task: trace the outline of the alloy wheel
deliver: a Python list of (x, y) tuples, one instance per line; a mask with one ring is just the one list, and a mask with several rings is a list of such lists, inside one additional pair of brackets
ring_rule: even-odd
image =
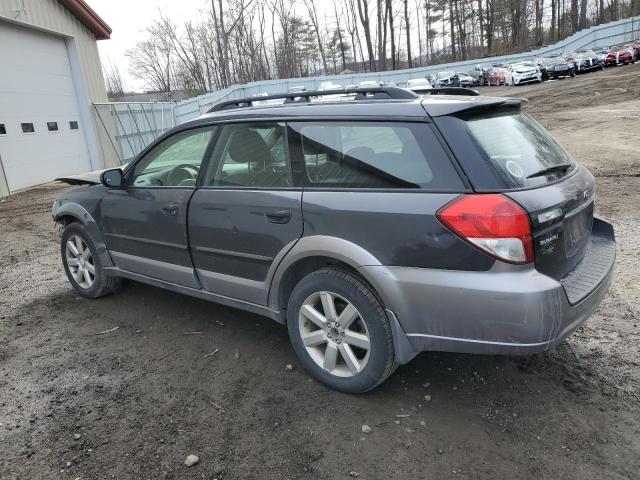
[(79, 286), (84, 289), (90, 289), (95, 280), (95, 264), (90, 250), (86, 242), (79, 235), (71, 235), (67, 240), (65, 248), (66, 262), (71, 275)]
[(326, 291), (321, 291), (310, 295), (303, 303), (298, 314), (298, 326), (302, 342), (307, 352), (315, 363), (330, 374), (341, 377), (353, 377), (364, 369), (370, 357), (371, 343), (370, 337), (366, 324), (355, 306), (343, 297), (335, 293)]

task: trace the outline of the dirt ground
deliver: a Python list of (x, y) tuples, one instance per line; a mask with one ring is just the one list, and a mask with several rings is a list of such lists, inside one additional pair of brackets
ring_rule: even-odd
[[(376, 391), (360, 396), (338, 394), (309, 379), (296, 360), (284, 327), (261, 317), (131, 282), (119, 294), (92, 302), (74, 294), (62, 271), (56, 230), (49, 217), (52, 200), (68, 187), (52, 184), (24, 192), (0, 203), (0, 479), (248, 479), (347, 478), (494, 479), (499, 478), (640, 479), (640, 284), (639, 280), (640, 236), (640, 64), (529, 87), (488, 88), (485, 93), (528, 97), (528, 109), (598, 178), (597, 212), (614, 223), (619, 246), (616, 273), (610, 293), (596, 314), (577, 333), (553, 351), (527, 358), (424, 353), (400, 369)], [(189, 469), (183, 463), (188, 453), (200, 456), (200, 462)], [(361, 433), (363, 423), (372, 427), (370, 435)]]

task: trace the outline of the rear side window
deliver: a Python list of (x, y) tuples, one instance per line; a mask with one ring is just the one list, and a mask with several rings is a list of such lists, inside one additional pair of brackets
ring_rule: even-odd
[(299, 152), (304, 164), (304, 170), (301, 174), (303, 185), (313, 187), (358, 188), (420, 188), (447, 191), (464, 188), (457, 173), (429, 125), (422, 123), (360, 122), (300, 122), (288, 124), (291, 130), (292, 151)]
[(488, 160), (507, 188), (519, 188), (536, 186), (550, 182), (567, 175), (577, 167), (569, 154), (563, 149), (543, 127), (527, 114), (500, 113), (473, 117), (467, 120), (468, 129)]
[(203, 180), (203, 186), (266, 188), (286, 188), (291, 186), (289, 163), (287, 157), (284, 126), (276, 123), (244, 123), (224, 125), (214, 148), (211, 160)]

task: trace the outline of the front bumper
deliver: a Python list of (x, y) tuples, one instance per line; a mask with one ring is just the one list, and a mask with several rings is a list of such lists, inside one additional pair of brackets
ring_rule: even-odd
[(576, 330), (597, 308), (605, 296), (611, 281), (615, 256), (615, 240), (612, 225), (595, 218), (591, 244), (582, 262), (566, 277), (559, 281), (537, 271), (532, 265), (516, 266), (497, 261), (490, 271), (476, 272), (380, 266), (361, 267), (362, 271), (372, 282), (388, 308), (393, 311), (414, 352), (425, 351), (442, 351), (493, 354), (529, 354), (550, 349)]

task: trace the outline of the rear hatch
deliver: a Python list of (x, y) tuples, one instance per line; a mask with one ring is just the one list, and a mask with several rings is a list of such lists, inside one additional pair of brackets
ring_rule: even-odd
[[(584, 257), (590, 243), (594, 208), (594, 178), (587, 169), (578, 165), (541, 125), (528, 115), (520, 112), (519, 108), (504, 108), (464, 113), (455, 119), (442, 117), (436, 120), (447, 139), (451, 137), (453, 122), (457, 131), (455, 142), (449, 142), (477, 192), (501, 192), (520, 204), (530, 215), (534, 247), (535, 265), (537, 270), (557, 279), (563, 278), (578, 265)], [(460, 127), (466, 130), (469, 135), (460, 135)]]

